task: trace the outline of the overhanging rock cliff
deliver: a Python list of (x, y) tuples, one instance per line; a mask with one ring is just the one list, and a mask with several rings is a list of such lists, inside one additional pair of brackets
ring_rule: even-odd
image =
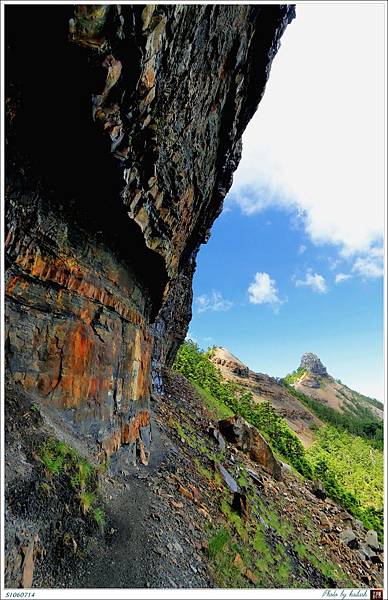
[(6, 366), (10, 386), (19, 385), (38, 400), (42, 409), (65, 428), (91, 440), (105, 457), (127, 444), (135, 460), (137, 449), (146, 462), (150, 441), (149, 401), (152, 383), (156, 392), (160, 386), (160, 367), (170, 364), (191, 320), (192, 281), (198, 249), (207, 239), (211, 225), (220, 212), (240, 157), (242, 133), (261, 99), (281, 35), (294, 16), (293, 6), (76, 5), (54, 6), (6, 6), (7, 57), (6, 116), (7, 131), (6, 232)]

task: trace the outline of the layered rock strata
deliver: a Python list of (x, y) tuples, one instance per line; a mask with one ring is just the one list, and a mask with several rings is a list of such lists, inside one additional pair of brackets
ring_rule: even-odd
[(191, 318), (192, 280), (198, 248), (207, 240), (212, 223), (219, 213), (240, 157), (242, 132), (259, 104), (282, 33), (295, 14), (293, 6), (75, 5), (10, 5), (6, 7), (6, 155), (6, 367), (10, 385), (19, 385), (67, 428), (92, 440), (106, 457), (127, 443), (135, 461), (137, 451), (146, 463), (150, 445), (149, 401), (153, 375), (154, 391), (161, 389), (160, 367), (171, 364)]

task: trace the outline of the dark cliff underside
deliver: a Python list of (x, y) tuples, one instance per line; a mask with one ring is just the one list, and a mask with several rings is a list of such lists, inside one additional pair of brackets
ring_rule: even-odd
[(295, 13), (292, 6), (75, 6), (6, 6), (6, 112), (7, 116), (6, 247), (6, 363), (10, 380), (35, 395), (45, 408), (71, 429), (94, 438), (105, 455), (111, 455), (123, 444), (149, 443), (149, 402), (153, 366), (155, 391), (160, 390), (159, 368), (170, 364), (186, 333), (191, 314), (191, 285), (196, 255), (221, 207), (240, 156), (242, 132), (258, 106), (282, 32)]
[(83, 453), (103, 461), (125, 447), (125, 461), (148, 463), (151, 443), (149, 398), (162, 390), (161, 368), (171, 364), (191, 319), (192, 281), (198, 249), (207, 240), (211, 226), (219, 214), (240, 157), (242, 133), (260, 101), (282, 33), (295, 14), (292, 6), (84, 5), (6, 6), (6, 100), (5, 361), (10, 399), (24, 393), (37, 404), (45, 419)]

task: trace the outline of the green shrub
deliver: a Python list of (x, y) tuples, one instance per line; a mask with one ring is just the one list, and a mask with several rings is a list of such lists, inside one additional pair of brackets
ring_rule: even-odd
[(41, 488), (45, 493), (55, 489), (55, 478), (61, 476), (77, 493), (83, 515), (91, 512), (92, 516), (98, 525), (102, 527), (104, 517), (104, 513), (100, 508), (94, 507), (97, 497), (98, 473), (98, 469), (94, 468), (87, 460), (79, 456), (77, 452), (64, 442), (49, 438), (45, 443), (38, 451), (40, 457), (47, 473), (50, 477), (50, 486), (42, 484)]
[[(292, 387), (289, 380), (290, 375), (283, 379), (283, 384), (287, 386), (288, 391), (298, 399), (318, 417), (327, 423), (355, 435), (363, 437), (371, 443), (374, 448), (383, 449), (383, 444), (384, 428), (383, 421), (373, 415), (373, 413), (367, 408), (358, 403), (349, 402), (348, 398), (342, 394), (346, 400), (342, 413), (326, 405), (321, 401), (306, 395)], [(353, 401), (356, 397), (367, 399), (349, 390), (353, 395)], [(377, 401), (371, 401), (372, 404)]]
[(301, 379), (301, 377), (308, 371), (300, 367), (299, 368), (290, 374), (289, 374), (282, 380), (286, 383), (290, 385)]
[[(173, 368), (203, 391), (202, 395), (217, 413), (218, 409), (240, 415), (259, 430), (278, 454), (306, 478), (322, 480), (329, 495), (356, 517), (363, 521), (366, 527), (376, 529), (381, 539), (383, 532), (383, 519), (382, 502), (383, 484), (382, 423), (374, 417), (369, 410), (361, 406), (356, 406), (355, 413), (349, 409), (342, 414), (326, 406), (317, 400), (307, 397), (285, 383), (289, 391), (300, 400), (319, 417), (331, 425), (316, 431), (317, 440), (307, 452), (299, 439), (290, 429), (284, 419), (277, 415), (269, 402), (255, 403), (251, 394), (242, 387), (230, 382), (225, 382), (221, 374), (210, 359), (212, 350), (203, 353), (193, 341), (186, 341), (179, 350)], [(299, 369), (291, 378), (299, 378), (303, 372)]]
[(369, 444), (364, 438), (352, 435), (341, 429), (330, 426), (325, 426), (318, 431), (316, 440), (307, 453), (317, 478), (322, 480), (329, 495), (364, 523), (366, 527), (376, 529), (381, 539), (383, 532), (383, 453)]
[(105, 515), (102, 509), (100, 508), (94, 508), (92, 512), (92, 515), (95, 521), (102, 531), (103, 531), (105, 526), (106, 520)]
[(91, 509), (96, 498), (94, 493), (90, 492), (80, 492), (79, 496), (82, 510), (83, 514), (84, 514), (88, 513)]
[(305, 477), (312, 477), (312, 470), (306, 458), (304, 447), (297, 436), (290, 429), (283, 418), (277, 415), (268, 401), (258, 404), (253, 401), (252, 394), (242, 387), (230, 382), (224, 382), (222, 376), (210, 359), (212, 351), (204, 352), (199, 349), (198, 345), (189, 340), (180, 347), (174, 365), (174, 370), (182, 374), (196, 386), (202, 388), (206, 394), (211, 396), (214, 402), (225, 411), (225, 406), (232, 413), (240, 415), (253, 425), (257, 427), (274, 449), (279, 453), (283, 460), (289, 463)]

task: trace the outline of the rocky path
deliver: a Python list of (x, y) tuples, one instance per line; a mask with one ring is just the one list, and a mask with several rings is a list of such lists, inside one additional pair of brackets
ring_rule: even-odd
[[(24, 587), (59, 588), (178, 588), (259, 587), (381, 587), (384, 555), (377, 550), (366, 557), (361, 554), (368, 544), (368, 533), (333, 501), (317, 497), (309, 483), (288, 471), (280, 482), (267, 474), (245, 454), (229, 443), (220, 451), (219, 441), (214, 435), (216, 419), (204, 406), (193, 388), (180, 376), (166, 377), (166, 394), (153, 407), (153, 450), (149, 466), (126, 465), (124, 446), (110, 465), (109, 472), (103, 476), (99, 491), (107, 522), (103, 533), (98, 531), (95, 522), (80, 513), (79, 500), (65, 478), (49, 481), (34, 452), (52, 432), (20, 394), (8, 398), (8, 433), (13, 451), (8, 458), (8, 508), (10, 515), (6, 541), (9, 548), (8, 580), (17, 576), (10, 572), (18, 566), (26, 574), (22, 558), (29, 547), (35, 559), (29, 574), (32, 584)], [(240, 521), (230, 509), (234, 496), (223, 473), (243, 485), (246, 504)], [(222, 565), (214, 557), (214, 541), (222, 532), (228, 532), (230, 540), (220, 554)], [(344, 537), (349, 534), (349, 522), (353, 521), (350, 544)], [(276, 576), (279, 565), (283, 565), (283, 577)], [(22, 559), (16, 551), (21, 545)], [(249, 471), (255, 475), (251, 482)], [(225, 571), (224, 559), (229, 562)]]
[(171, 475), (184, 458), (164, 435), (160, 435), (154, 422), (154, 438), (152, 458), (149, 465), (123, 469), (115, 476), (104, 479), (101, 491), (107, 517), (107, 527), (103, 538), (92, 538), (88, 546), (85, 557), (79, 570), (69, 583), (69, 577), (59, 577), (55, 584), (59, 587), (100, 588), (195, 588), (212, 587), (211, 577), (207, 570), (204, 558), (198, 551), (201, 546), (201, 535), (186, 536), (187, 523), (178, 510), (182, 508), (181, 496), (174, 485), (168, 489), (168, 484), (175, 481)]
[[(209, 416), (181, 379), (172, 378), (170, 382), (169, 393), (152, 408), (157, 420), (153, 424), (153, 450), (149, 466), (125, 466), (119, 454), (119, 460), (111, 466), (111, 475), (104, 480), (101, 492), (108, 520), (105, 535), (92, 538), (76, 573), (70, 582), (68, 576), (55, 581), (57, 587), (104, 588), (200, 588), (218, 587), (212, 576), (207, 547), (209, 532), (225, 525), (225, 517), (220, 511), (220, 500), (226, 497), (224, 486), (198, 469), (201, 445), (209, 444)], [(360, 560), (357, 550), (353, 550), (341, 541), (340, 535), (346, 531), (345, 514), (333, 501), (318, 499), (300, 479), (290, 474), (281, 481), (277, 481), (261, 472), (261, 498), (270, 510), (278, 515), (278, 527), (268, 529), (268, 550), (275, 554), (280, 542), (292, 567), (287, 584), (292, 580), (297, 587), (337, 587), (328, 570), (330, 564), (339, 568), (349, 585), (366, 586), (379, 579), (377, 565)], [(313, 551), (309, 560), (295, 553), (294, 542), (290, 544), (284, 531), (288, 527), (302, 544)], [(223, 462), (231, 474), (240, 460), (248, 460), (242, 455), (233, 454)], [(249, 588), (254, 581), (244, 578), (236, 583), (240, 586)], [(365, 535), (356, 526), (355, 532), (360, 539)], [(207, 467), (212, 470), (211, 461)]]

